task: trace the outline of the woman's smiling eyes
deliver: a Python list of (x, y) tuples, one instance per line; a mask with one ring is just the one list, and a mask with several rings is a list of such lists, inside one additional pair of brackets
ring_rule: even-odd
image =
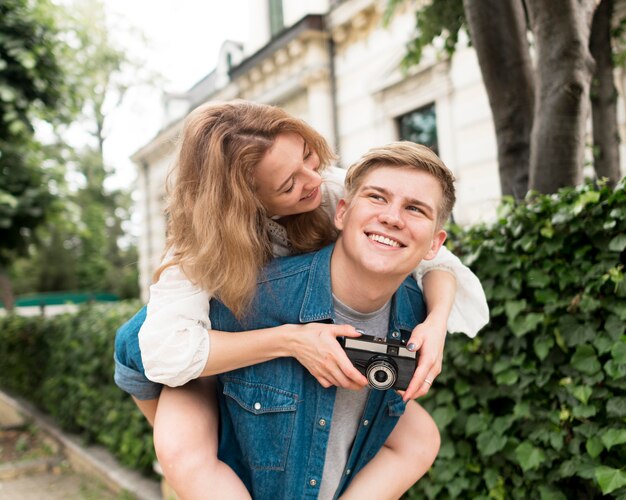
[[(292, 193), (294, 189), (296, 184), (296, 179), (294, 175), (291, 180), (289, 187), (284, 190), (282, 194), (287, 194)], [(307, 146), (306, 147), (303, 156), (303, 161), (305, 161), (312, 157), (313, 153), (312, 149)]]

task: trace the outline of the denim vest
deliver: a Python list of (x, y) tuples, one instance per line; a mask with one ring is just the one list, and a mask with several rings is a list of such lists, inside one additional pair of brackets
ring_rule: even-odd
[[(281, 358), (218, 375), (220, 415), (219, 457), (236, 471), (255, 499), (270, 499), (317, 498), (321, 481), (335, 398), (335, 387), (324, 389), (308, 371), (293, 358)], [(273, 327), (278, 325), (317, 322), (332, 323), (334, 318), (333, 303), (330, 282), (330, 257), (335, 246), (331, 245), (317, 252), (274, 260), (263, 270), (255, 298), (247, 315), (239, 322), (226, 307), (217, 300), (211, 302), (210, 317), (214, 330), (237, 331)], [(337, 493), (342, 494), (353, 476), (369, 462), (382, 446), (403, 413), (405, 406), (400, 396), (393, 390), (379, 391), (371, 390)], [(388, 335), (399, 330), (407, 340), (413, 328), (425, 318), (425, 308), (421, 292), (413, 278), (407, 278), (393, 296)]]

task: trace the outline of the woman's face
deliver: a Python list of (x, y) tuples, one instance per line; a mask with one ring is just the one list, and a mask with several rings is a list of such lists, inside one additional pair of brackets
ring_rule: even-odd
[(321, 200), (321, 177), (317, 171), (320, 165), (319, 156), (305, 142), (302, 137), (295, 133), (286, 133), (277, 136), (272, 147), (266, 153), (256, 170), (257, 195), (269, 216), (286, 216), (311, 211), (319, 207)]

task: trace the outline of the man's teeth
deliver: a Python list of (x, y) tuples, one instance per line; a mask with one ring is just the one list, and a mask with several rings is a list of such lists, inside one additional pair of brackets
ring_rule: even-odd
[(367, 237), (372, 240), (389, 246), (396, 247), (401, 247), (400, 243), (396, 241), (380, 235), (375, 234), (371, 234)]

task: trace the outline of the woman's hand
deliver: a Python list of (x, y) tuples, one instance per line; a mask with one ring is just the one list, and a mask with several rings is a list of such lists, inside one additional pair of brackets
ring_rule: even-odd
[(442, 371), (443, 352), (447, 333), (446, 326), (446, 322), (447, 318), (442, 319), (431, 314), (424, 322), (414, 328), (410, 339), (407, 345), (413, 344), (414, 351), (418, 351), (419, 358), (417, 368), (405, 392), (399, 391), (402, 395), (404, 401), (420, 397), (424, 395), (429, 391), (434, 380)]
[(303, 325), (287, 325), (283, 328), (294, 329), (290, 336), (293, 341), (291, 351), (291, 355), (299, 361), (316, 379), (325, 389), (333, 385), (346, 389), (358, 390), (367, 385), (367, 380), (354, 366), (337, 340), (337, 337), (358, 337), (362, 334), (357, 332), (353, 326), (315, 323), (311, 323)]
[(423, 323), (415, 327), (406, 346), (419, 353), (418, 366), (407, 389), (402, 394), (404, 402), (427, 394), (436, 377), (440, 374), (442, 369), (443, 353), (447, 331), (447, 322), (456, 292), (456, 280), (453, 274), (439, 270), (432, 270), (423, 277), (423, 291), (429, 314)]

